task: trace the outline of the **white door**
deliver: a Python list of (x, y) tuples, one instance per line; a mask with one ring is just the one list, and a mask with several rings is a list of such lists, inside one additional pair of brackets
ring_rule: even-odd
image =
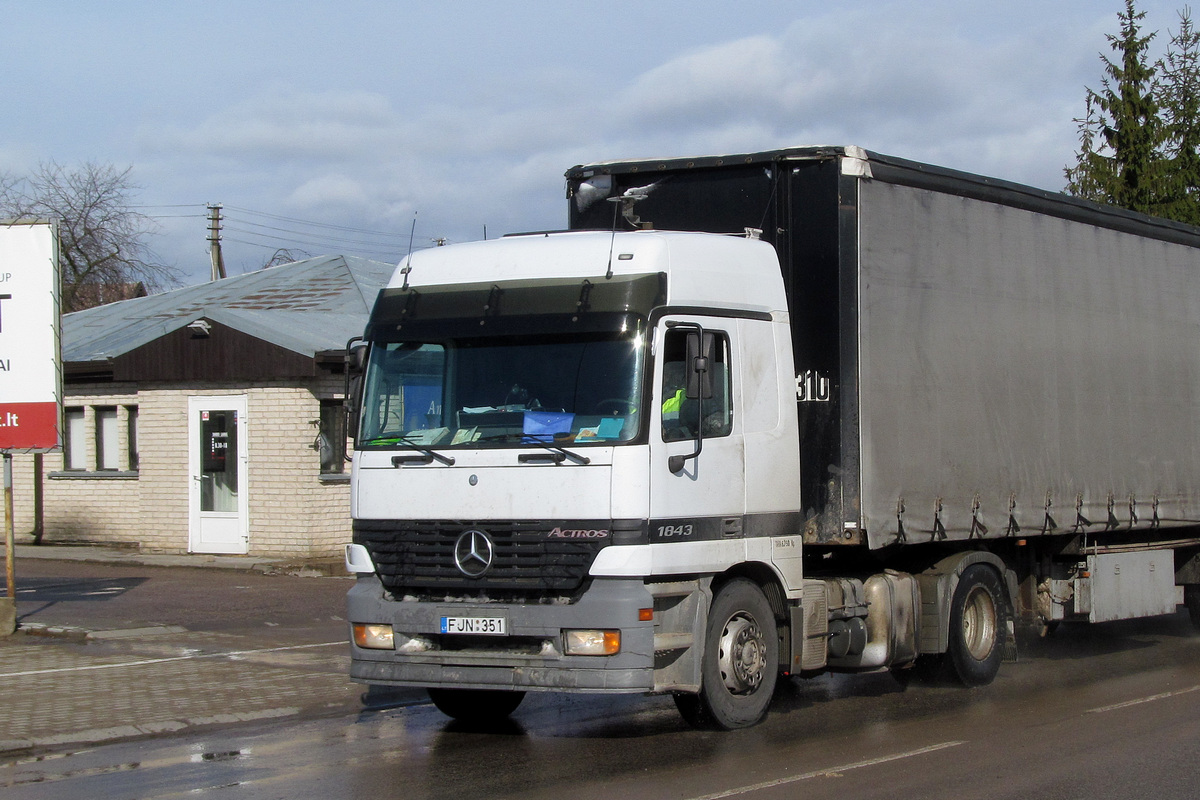
[[(681, 317), (672, 319), (656, 331), (656, 393), (659, 409), (652, 420), (650, 436), (651, 541), (709, 541), (741, 537), (745, 500), (742, 435), (734, 400), (741, 392), (734, 379), (736, 372), (737, 332), (735, 320)], [(703, 401), (686, 399), (686, 338), (700, 326), (716, 340), (709, 369), (713, 379), (713, 396)], [(696, 450), (698, 432), (703, 434), (700, 455), (686, 460), (678, 471), (670, 470), (670, 456), (687, 456)]]
[(248, 552), (248, 526), (246, 429), (247, 399), (243, 396), (209, 396), (189, 398), (190, 530), (189, 551), (199, 553), (244, 554)]

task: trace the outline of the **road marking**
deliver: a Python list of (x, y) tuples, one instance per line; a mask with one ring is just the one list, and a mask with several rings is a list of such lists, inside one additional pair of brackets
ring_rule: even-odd
[(1188, 688), (1154, 695), (1088, 710), (1083, 713), (1101, 713), (1173, 697), (1193, 692), (1200, 690), (1200, 685)]
[(949, 741), (906, 752), (893, 754), (843, 765), (835, 766), (798, 775), (727, 790), (722, 792), (692, 798), (688, 800), (717, 800), (786, 785), (818, 777), (840, 773), (926, 754), (966, 744), (966, 741)]
[(60, 668), (4, 673), (0, 673), (0, 679), (40, 675), (140, 666), (191, 660), (245, 656), (295, 650), (334, 646), (343, 646), (349, 644), (345, 641), (329, 642), (251, 650), (198, 654), (127, 662)]

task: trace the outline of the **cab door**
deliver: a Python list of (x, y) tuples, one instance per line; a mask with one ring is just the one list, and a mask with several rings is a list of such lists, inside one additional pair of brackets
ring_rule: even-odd
[[(671, 316), (659, 324), (655, 332), (654, 406), (650, 426), (650, 542), (701, 542), (741, 538), (745, 503), (743, 436), (737, 413), (741, 389), (734, 355), (739, 351), (736, 320), (693, 316)], [(703, 367), (711, 375), (711, 395), (688, 390), (688, 374), (696, 365), (688, 360), (688, 338), (711, 335), (712, 348)], [(683, 464), (671, 464), (673, 456)]]

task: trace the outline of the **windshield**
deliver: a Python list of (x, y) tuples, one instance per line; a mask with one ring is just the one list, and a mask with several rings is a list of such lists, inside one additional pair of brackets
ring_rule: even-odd
[(641, 332), (625, 333), (575, 333), (557, 336), (512, 336), (468, 338), (418, 342), (376, 343), (372, 348), (366, 376), (359, 443), (362, 447), (407, 445), (449, 447), (494, 443), (608, 444), (630, 440), (637, 434), (643, 353)]

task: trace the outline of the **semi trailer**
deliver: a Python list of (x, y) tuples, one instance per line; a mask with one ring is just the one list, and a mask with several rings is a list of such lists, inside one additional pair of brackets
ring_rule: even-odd
[(353, 542), (347, 546), (353, 679), (371, 684), (426, 687), (438, 708), (459, 719), (507, 716), (528, 691), (669, 693), (689, 723), (727, 729), (754, 725), (766, 714), (778, 679), (834, 671), (946, 676), (968, 686), (986, 685), (1016, 653), (1018, 632), (1045, 633), (1063, 621), (1097, 622), (1175, 613), (1182, 603), (1200, 625), (1200, 230), (999, 180), (845, 147), (804, 147), (748, 154), (580, 165), (566, 172), (570, 229), (429, 249), (410, 254), (379, 296), (362, 339), (347, 349), (355, 444), (352, 473)]

